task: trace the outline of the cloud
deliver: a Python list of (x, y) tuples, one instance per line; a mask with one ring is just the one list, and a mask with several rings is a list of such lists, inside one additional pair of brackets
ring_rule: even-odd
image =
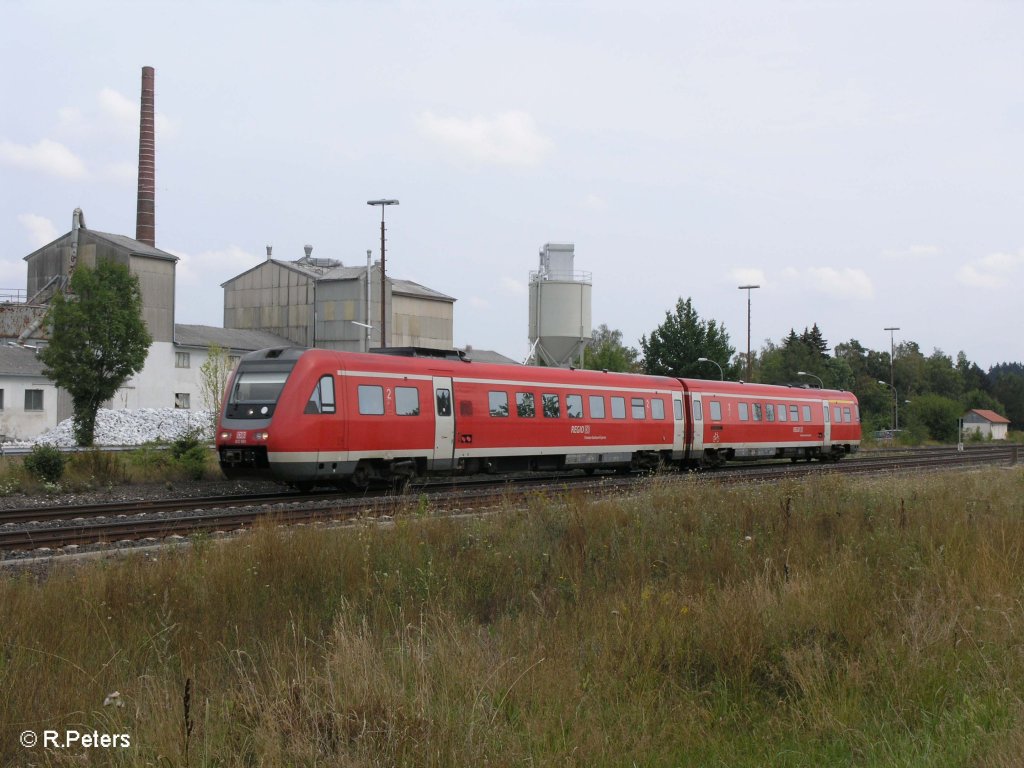
[(26, 213), (17, 215), (18, 222), (28, 231), (30, 239), (34, 247), (40, 247), (54, 241), (58, 236), (58, 232), (53, 222), (49, 219), (36, 214)]
[(261, 257), (252, 254), (237, 246), (232, 245), (224, 249), (212, 251), (205, 251), (195, 255), (169, 249), (164, 249), (179, 257), (176, 272), (178, 281), (185, 285), (204, 285), (208, 283), (221, 283), (255, 266), (261, 261)]
[(1024, 249), (1016, 254), (996, 253), (971, 261), (960, 268), (957, 273), (957, 280), (965, 285), (994, 290), (1012, 287), (1016, 285), (1015, 275), (1024, 265)]
[(916, 259), (930, 259), (939, 255), (941, 250), (936, 246), (928, 245), (913, 245), (906, 248), (900, 249), (890, 249), (883, 251), (882, 256), (887, 259), (911, 260)]
[(128, 98), (117, 91), (110, 88), (103, 88), (98, 95), (98, 102), (102, 113), (113, 120), (122, 130), (132, 133), (137, 132), (139, 124), (140, 108), (139, 102)]
[(72, 151), (62, 144), (46, 139), (44, 139), (31, 146), (20, 145), (4, 140), (0, 142), (0, 164), (48, 174), (68, 179), (80, 179), (87, 175), (85, 165)]
[(757, 285), (762, 286), (766, 284), (767, 280), (764, 272), (760, 269), (744, 268), (737, 268), (729, 271), (729, 276), (730, 280), (738, 285)]
[(585, 197), (582, 203), (582, 207), (589, 210), (600, 212), (607, 210), (608, 204), (606, 200), (593, 192)]
[(866, 300), (874, 296), (873, 282), (863, 270), (850, 268), (838, 269), (827, 267), (812, 267), (801, 270), (790, 267), (783, 271), (784, 278), (800, 288), (842, 299)]
[(524, 282), (506, 276), (500, 277), (500, 285), (504, 293), (514, 296), (525, 296), (527, 293), (527, 287)]
[(539, 164), (553, 146), (551, 140), (542, 135), (529, 114), (521, 111), (507, 111), (492, 118), (478, 117), (463, 119), (452, 117), (441, 117), (427, 111), (418, 117), (419, 128), (425, 135), (470, 159), (487, 164), (515, 166), (531, 166)]

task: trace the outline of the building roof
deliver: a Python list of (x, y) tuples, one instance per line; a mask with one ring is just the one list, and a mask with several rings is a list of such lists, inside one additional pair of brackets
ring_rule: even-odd
[[(137, 255), (177, 262), (179, 257), (127, 236), (97, 231), (82, 227), (80, 231), (87, 237), (105, 241), (128, 252), (132, 255)], [(40, 252), (57, 242), (71, 237), (73, 231), (65, 234), (48, 244), (24, 257), (27, 261)]]
[(4, 376), (21, 376), (45, 378), (43, 372), (43, 365), (37, 356), (35, 348), (18, 346), (8, 343), (0, 343), (0, 370)]
[(991, 423), (1000, 424), (1010, 424), (1010, 420), (990, 410), (980, 409), (972, 409), (967, 413), (973, 413), (983, 418)]
[(179, 346), (205, 348), (215, 345), (227, 350), (248, 352), (272, 347), (295, 346), (293, 342), (283, 337), (265, 331), (230, 329), (200, 325), (174, 324), (174, 343)]
[(462, 350), (467, 358), (475, 362), (520, 365), (521, 362), (505, 356), (495, 351), (479, 349), (468, 345)]
[[(366, 272), (366, 266), (347, 267), (336, 261), (325, 259), (302, 259), (295, 261), (284, 261), (276, 259), (267, 259), (222, 283), (220, 287), (224, 287), (243, 276), (270, 263), (300, 274), (314, 281), (341, 281), (362, 279)], [(392, 286), (392, 293), (455, 303), (457, 299), (412, 281), (399, 279), (389, 276), (388, 279)], [(378, 269), (379, 265), (373, 265)]]

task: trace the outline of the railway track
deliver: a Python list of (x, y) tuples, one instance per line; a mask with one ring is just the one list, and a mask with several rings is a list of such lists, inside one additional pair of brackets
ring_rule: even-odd
[[(528, 492), (558, 494), (571, 489), (603, 494), (618, 493), (635, 486), (640, 477), (609, 475), (596, 477), (566, 476), (426, 483), (401, 494), (382, 492), (358, 495), (331, 493), (306, 494), (290, 493), (161, 500), (20, 509), (0, 511), (0, 552), (53, 550), (74, 545), (106, 544), (247, 529), (263, 520), (282, 525), (390, 516), (416, 498), (435, 508), (439, 499), (448, 513), (490, 507), (511, 496)], [(983, 446), (960, 452), (950, 449), (931, 449), (920, 451), (870, 454), (829, 466), (801, 463), (741, 466), (705, 475), (717, 482), (759, 482), (831, 472), (856, 474), (932, 470), (981, 465), (1009, 465), (1018, 462), (1018, 446)]]

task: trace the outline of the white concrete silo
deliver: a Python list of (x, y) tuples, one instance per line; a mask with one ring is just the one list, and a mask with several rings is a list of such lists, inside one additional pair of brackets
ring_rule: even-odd
[(591, 313), (592, 276), (590, 272), (578, 272), (574, 270), (574, 244), (547, 243), (540, 251), (540, 265), (538, 271), (530, 273), (529, 306), (529, 339), (538, 359), (550, 366), (563, 367), (582, 363), (583, 350), (592, 337)]

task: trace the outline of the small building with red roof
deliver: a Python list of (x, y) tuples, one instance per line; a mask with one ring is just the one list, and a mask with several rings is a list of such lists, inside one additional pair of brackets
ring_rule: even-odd
[(1010, 421), (1006, 418), (991, 410), (979, 409), (972, 409), (963, 416), (963, 428), (965, 435), (971, 432), (976, 432), (983, 437), (995, 440), (1007, 440), (1007, 432)]

